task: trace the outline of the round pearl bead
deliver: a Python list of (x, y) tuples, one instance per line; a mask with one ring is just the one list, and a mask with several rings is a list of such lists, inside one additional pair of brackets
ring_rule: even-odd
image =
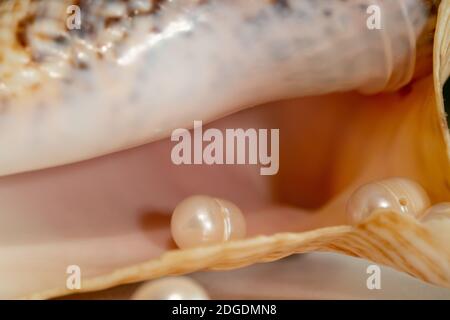
[(430, 203), (427, 193), (419, 184), (411, 180), (403, 178), (391, 178), (367, 184), (362, 186), (353, 193), (349, 199), (347, 205), (347, 213), (351, 222), (357, 224), (364, 220), (374, 211), (380, 209), (392, 210), (402, 214), (409, 214), (416, 217), (421, 217)]
[(209, 297), (205, 290), (197, 283), (189, 278), (185, 277), (171, 277), (149, 282), (144, 284), (140, 287), (137, 290), (131, 297), (132, 300), (208, 300)]
[(433, 220), (450, 219), (450, 202), (442, 202), (444, 203), (439, 203), (429, 208), (425, 211), (423, 221), (427, 222)]
[(178, 204), (173, 213), (171, 221), (171, 225), (172, 237), (179, 248), (191, 248), (211, 244), (215, 244), (231, 240), (240, 239), (244, 238), (246, 234), (246, 225), (244, 217), (239, 208), (231, 202), (224, 200), (202, 195), (197, 195), (186, 198)]

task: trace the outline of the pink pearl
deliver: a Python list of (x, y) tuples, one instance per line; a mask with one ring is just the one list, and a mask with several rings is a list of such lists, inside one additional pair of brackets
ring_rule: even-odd
[(416, 217), (422, 216), (425, 210), (430, 204), (429, 198), (425, 190), (417, 182), (404, 178), (389, 178), (391, 179), (382, 180), (366, 184), (357, 189), (350, 197), (347, 204), (347, 213), (351, 222), (357, 224), (361, 222), (371, 215), (375, 210), (382, 209), (391, 210), (403, 214), (407, 214)]
[(246, 226), (245, 219), (240, 209), (235, 205), (229, 201), (202, 195), (197, 195), (186, 198), (178, 204), (173, 213), (171, 221), (171, 226), (172, 236), (177, 245), (181, 248), (191, 248), (206, 245), (214, 244), (244, 238), (246, 234)]
[(444, 203), (439, 203), (431, 207), (426, 210), (424, 216), (423, 221), (427, 222), (433, 220), (450, 219), (450, 203), (448, 202), (442, 202)]
[(169, 277), (145, 283), (141, 287), (140, 286), (130, 299), (135, 300), (208, 300), (209, 297), (205, 290), (197, 283), (191, 279), (186, 277)]

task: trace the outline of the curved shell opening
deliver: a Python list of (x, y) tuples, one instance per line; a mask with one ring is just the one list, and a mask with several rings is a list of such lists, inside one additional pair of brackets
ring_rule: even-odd
[[(274, 177), (261, 176), (256, 166), (175, 166), (168, 160), (173, 142), (164, 140), (123, 152), (71, 165), (5, 177), (0, 180), (4, 210), (2, 216), (2, 259), (5, 293), (20, 296), (42, 291), (33, 297), (49, 297), (72, 293), (65, 286), (67, 264), (79, 265), (83, 271), (83, 290), (89, 291), (164, 275), (191, 272), (207, 268), (224, 269), (277, 259), (293, 253), (315, 250), (335, 251), (367, 258), (408, 272), (427, 281), (448, 286), (448, 260), (437, 259), (449, 249), (445, 242), (440, 242), (417, 221), (389, 214), (379, 217), (373, 231), (370, 222), (356, 230), (349, 226), (345, 212), (345, 203), (353, 189), (368, 181), (394, 176), (405, 176), (420, 182), (428, 192), (433, 202), (445, 201), (449, 197), (447, 162), (444, 142), (440, 134), (441, 123), (436, 116), (432, 79), (428, 77), (412, 84), (408, 91), (371, 97), (350, 93), (292, 100), (250, 109), (209, 124), (214, 128), (241, 127), (278, 127), (282, 133), (280, 144), (280, 172)], [(177, 251), (170, 234), (170, 214), (178, 202), (193, 193), (208, 194), (234, 201), (243, 210), (248, 226), (248, 239), (223, 245), (184, 251)], [(416, 250), (414, 237), (426, 232), (431, 250), (423, 258), (429, 263), (416, 265), (407, 258)], [(405, 232), (407, 244), (396, 249), (395, 231), (390, 240), (392, 246), (386, 254), (383, 236), (378, 239), (376, 227)], [(23, 271), (31, 264), (39, 271), (39, 282), (31, 281), (37, 272), (27, 274)], [(17, 279), (20, 274), (20, 280), (35, 286), (24, 286), (18, 293)]]

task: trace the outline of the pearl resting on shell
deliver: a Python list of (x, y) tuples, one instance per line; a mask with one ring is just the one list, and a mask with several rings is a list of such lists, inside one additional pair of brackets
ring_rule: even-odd
[(442, 220), (446, 219), (450, 219), (450, 202), (445, 202), (447, 203), (439, 203), (429, 208), (425, 211), (423, 220), (425, 221), (434, 220), (438, 220), (442, 219)]
[(244, 216), (238, 207), (229, 201), (202, 195), (196, 195), (185, 199), (177, 205), (172, 215), (171, 222), (171, 230), (173, 238), (179, 248), (189, 248), (214, 244), (235, 240), (243, 239), (246, 234), (246, 225)]
[(403, 214), (408, 214), (417, 218), (423, 217), (425, 210), (430, 206), (430, 200), (425, 190), (417, 182), (403, 178), (392, 178), (383, 180), (372, 182), (358, 188), (352, 195), (348, 201), (347, 207), (347, 211), (350, 220), (354, 223), (359, 223), (365, 219), (375, 211), (383, 209), (391, 210)]

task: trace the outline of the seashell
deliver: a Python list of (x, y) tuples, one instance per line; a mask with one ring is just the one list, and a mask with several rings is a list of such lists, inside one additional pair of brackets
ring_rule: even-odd
[[(106, 1), (85, 2), (86, 18), (81, 30), (67, 31), (59, 19), (71, 2), (7, 0), (0, 5), (0, 151), (0, 191), (0, 297), (41, 299), (99, 290), (125, 284), (204, 270), (224, 270), (280, 259), (295, 253), (326, 251), (358, 257), (386, 265), (438, 286), (450, 288), (450, 226), (423, 221), (389, 210), (378, 210), (354, 226), (348, 224), (345, 207), (353, 191), (367, 182), (401, 176), (418, 182), (428, 193), (431, 203), (448, 201), (450, 194), (449, 139), (444, 110), (442, 88), (450, 73), (450, 1), (399, 0), (379, 3), (388, 15), (384, 33), (357, 27), (365, 21), (357, 2), (288, 1), (288, 8), (276, 2), (236, 1), (230, 2), (210, 1), (201, 5), (193, 1), (171, 1), (145, 10), (134, 4), (130, 12), (132, 19), (117, 19), (118, 8), (104, 8)], [(200, 119), (217, 128), (280, 128), (280, 171), (275, 177), (264, 177), (248, 166), (174, 166), (170, 161), (170, 132)], [(193, 194), (205, 194), (234, 202), (243, 210), (248, 230), (247, 238), (190, 249), (177, 249), (171, 241), (170, 213), (182, 199)], [(81, 270), (81, 288), (67, 287), (67, 266), (76, 264)], [(56, 36), (41, 42), (29, 32), (36, 30)], [(439, 7), (437, 21), (433, 9)]]

